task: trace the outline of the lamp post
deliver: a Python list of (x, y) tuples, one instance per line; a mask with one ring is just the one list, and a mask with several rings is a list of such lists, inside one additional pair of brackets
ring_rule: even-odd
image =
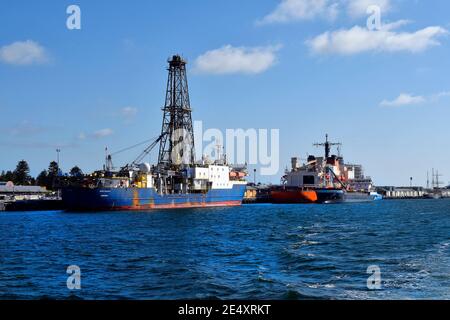
[(256, 185), (256, 170), (257, 172), (256, 168), (252, 171), (254, 171), (254, 185)]
[(57, 154), (57, 158), (58, 172), (58, 176), (59, 174), (59, 168), (60, 170), (59, 165), (60, 167), (59, 159), (59, 155), (61, 150), (58, 148), (56, 150)]
[[(57, 177), (59, 177), (60, 173), (59, 157), (60, 151), (62, 151), (58, 148), (56, 149), (57, 155)], [(58, 187), (57, 194), (58, 199), (60, 199), (60, 191)]]

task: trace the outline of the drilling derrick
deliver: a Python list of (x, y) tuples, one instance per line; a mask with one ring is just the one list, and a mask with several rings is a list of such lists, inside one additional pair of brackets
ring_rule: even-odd
[(182, 165), (189, 165), (194, 164), (195, 156), (193, 127), (186, 71), (186, 62), (179, 55), (175, 55), (169, 60), (168, 77), (165, 104), (163, 108), (163, 118), (158, 163), (159, 168), (170, 169)]

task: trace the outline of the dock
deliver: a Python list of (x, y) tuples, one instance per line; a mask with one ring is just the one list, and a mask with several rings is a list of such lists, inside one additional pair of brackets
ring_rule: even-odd
[(50, 191), (43, 187), (37, 186), (29, 186), (15, 185), (11, 182), (0, 182), (0, 212), (21, 211), (36, 211), (59, 210), (63, 210), (63, 204), (61, 199), (56, 196)]
[(51, 211), (64, 210), (64, 206), (62, 200), (58, 199), (41, 199), (37, 200), (23, 200), (4, 202), (0, 204), (0, 211), (8, 212), (21, 211)]
[(384, 199), (419, 199), (442, 198), (450, 198), (450, 188), (439, 188), (429, 189), (421, 187), (406, 187), (384, 186), (379, 186), (381, 187), (376, 187), (376, 191), (383, 196)]
[(243, 204), (269, 203), (271, 202), (270, 194), (270, 190), (271, 186), (267, 185), (258, 184), (256, 185), (252, 183), (247, 185), (247, 187), (243, 200)]

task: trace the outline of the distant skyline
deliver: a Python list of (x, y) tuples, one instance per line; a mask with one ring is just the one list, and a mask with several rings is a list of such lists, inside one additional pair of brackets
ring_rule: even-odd
[[(179, 53), (188, 61), (188, 78), (194, 120), (202, 121), (204, 129), (280, 129), (280, 169), (276, 175), (256, 177), (259, 181), (277, 183), (293, 156), (304, 158), (309, 154), (322, 154), (324, 150), (313, 147), (313, 142), (322, 142), (327, 132), (331, 140), (343, 143), (341, 151), (347, 162), (361, 163), (377, 185), (409, 185), (412, 176), (414, 185), (426, 185), (427, 172), (434, 168), (443, 175), (442, 180), (446, 185), (450, 180), (450, 79), (448, 75), (450, 68), (450, 5), (449, 1), (361, 0), (315, 0), (180, 1), (72, 1), (52, 0), (41, 2), (4, 0), (0, 4), (0, 111), (2, 122), (0, 129), (0, 170), (13, 170), (19, 160), (26, 159), (34, 176), (47, 167), (59, 147), (61, 168), (66, 172), (76, 165), (88, 172), (102, 168), (106, 147), (113, 152), (157, 136), (160, 132), (167, 74), (167, 57)], [(66, 23), (70, 15), (66, 11), (71, 4), (81, 8), (81, 29), (68, 30)], [(374, 5), (381, 9), (381, 25), (375, 30), (368, 29), (368, 8)], [(140, 150), (135, 148), (128, 154), (121, 154), (112, 160), (119, 165), (133, 160)], [(249, 167), (249, 181), (253, 181), (253, 167)]]

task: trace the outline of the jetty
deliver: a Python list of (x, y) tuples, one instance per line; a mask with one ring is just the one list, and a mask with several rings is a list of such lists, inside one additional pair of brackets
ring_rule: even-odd
[(384, 199), (415, 199), (446, 198), (450, 198), (450, 188), (435, 188), (413, 187), (406, 187), (384, 186), (376, 187), (377, 192), (382, 195)]

